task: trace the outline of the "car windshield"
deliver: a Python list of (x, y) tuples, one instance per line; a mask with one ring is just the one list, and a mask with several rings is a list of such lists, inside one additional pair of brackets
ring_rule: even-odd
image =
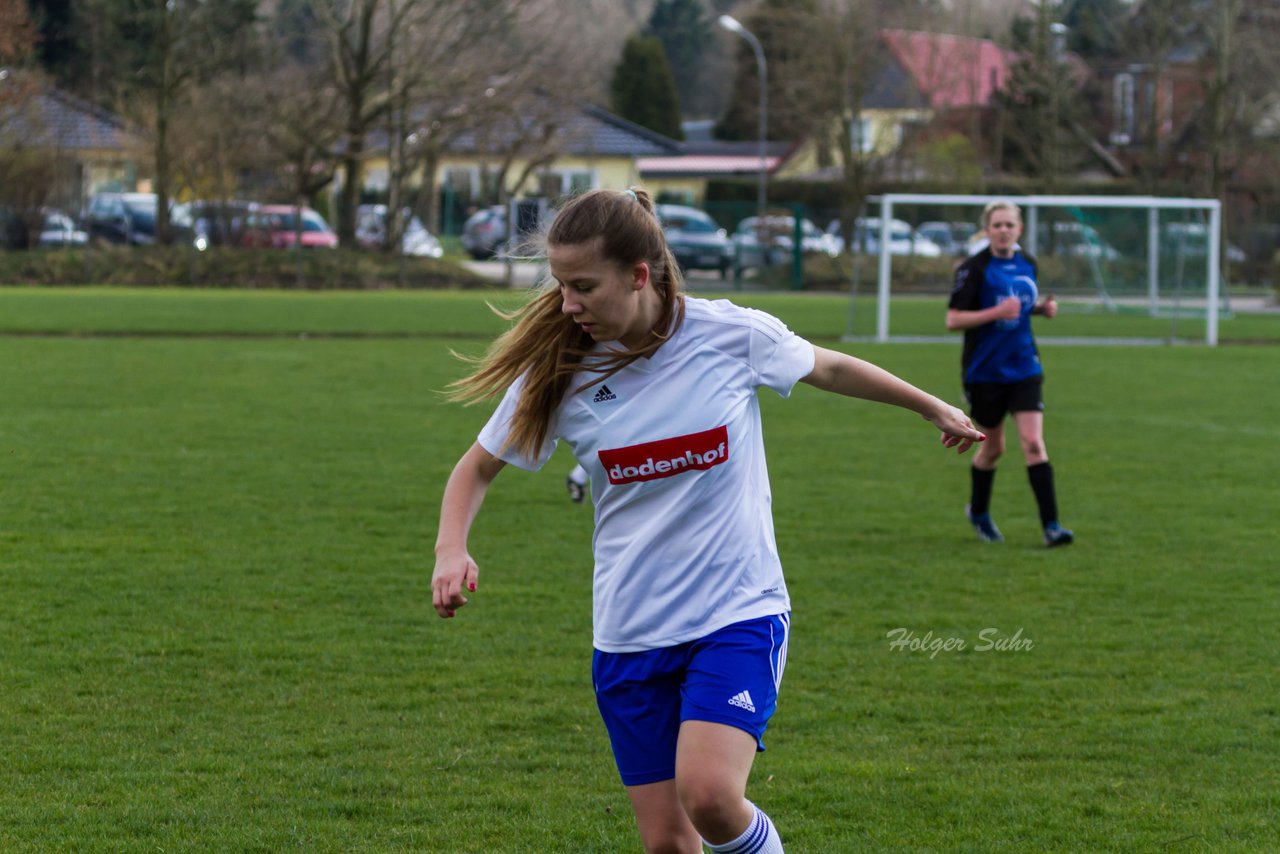
[(671, 228), (686, 232), (707, 234), (716, 232), (719, 228), (711, 221), (688, 217), (678, 216), (667, 219), (666, 225)]
[(131, 217), (140, 226), (154, 230), (157, 206), (155, 197), (131, 199), (126, 197), (123, 202), (128, 209)]
[[(296, 220), (293, 212), (279, 213), (273, 216), (274, 223), (273, 227), (279, 230), (296, 231)], [(322, 232), (327, 230), (317, 215), (305, 211), (302, 216), (302, 231), (307, 232)]]
[[(154, 231), (157, 211), (157, 201), (155, 196), (148, 197), (124, 198), (123, 203), (128, 210), (136, 228), (143, 231)], [(170, 225), (181, 227), (191, 227), (192, 221), (189, 206), (184, 204), (173, 204), (170, 209)]]

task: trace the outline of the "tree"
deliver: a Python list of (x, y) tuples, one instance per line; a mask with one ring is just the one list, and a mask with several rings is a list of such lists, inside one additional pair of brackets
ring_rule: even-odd
[(34, 53), (38, 40), (38, 33), (27, 8), (27, 4), (21, 0), (0, 0), (0, 67), (7, 68), (14, 65), (25, 64)]
[(701, 0), (657, 0), (646, 26), (647, 34), (657, 38), (661, 43), (674, 80), (682, 111), (685, 115), (709, 115), (717, 93), (712, 90), (707, 72), (709, 59), (716, 44), (710, 18)]
[[(867, 138), (863, 118), (874, 87), (882, 84), (887, 66), (879, 35), (881, 27), (908, 26), (925, 5), (887, 0), (768, 0), (750, 20), (743, 22), (765, 45), (769, 83), (769, 138), (813, 141), (820, 163), (832, 168), (838, 177), (842, 228), (848, 246), (856, 217), (863, 206), (873, 179), (884, 168), (885, 158), (875, 140)], [(736, 102), (739, 118), (747, 114), (744, 99)], [(753, 107), (749, 114), (754, 122), (755, 112)], [(732, 111), (724, 123), (733, 121)]]
[(33, 245), (40, 232), (41, 212), (55, 184), (60, 163), (55, 138), (43, 121), (39, 101), (41, 82), (35, 74), (27, 69), (35, 53), (38, 35), (22, 0), (0, 0), (0, 245)]
[(1036, 179), (1042, 192), (1054, 193), (1067, 175), (1077, 168), (1088, 150), (1088, 140), (1082, 138), (1080, 118), (1082, 112), (1077, 75), (1065, 53), (1065, 32), (1056, 20), (1057, 3), (1046, 0), (1037, 6), (1034, 18), (1016, 20), (1013, 32), (1015, 47), (1020, 50), (1020, 59), (1014, 66), (1009, 86), (998, 95), (998, 106), (1001, 112), (1006, 156), (1003, 161), (1005, 167)]
[(326, 79), (339, 94), (343, 108), (340, 160), (342, 191), (338, 197), (334, 224), (341, 243), (354, 244), (356, 209), (363, 180), (366, 138), (375, 125), (381, 120), (389, 104), (386, 89), (385, 69), (388, 59), (387, 34), (397, 27), (406, 7), (400, 7), (398, 15), (381, 0), (354, 0), (348, 3), (337, 0), (317, 0), (311, 6), (322, 25), (328, 51)]
[(157, 239), (169, 242), (170, 199), (175, 195), (175, 152), (171, 136), (174, 120), (192, 92), (231, 65), (239, 64), (253, 44), (256, 0), (224, 0), (215, 4), (196, 0), (99, 0), (83, 5), (84, 26), (94, 39), (89, 53), (91, 66), (113, 68), (118, 75), (104, 78), (109, 91), (100, 94), (100, 100), (121, 102), (123, 110), (151, 132), (154, 190), (157, 196)]
[(1228, 181), (1254, 157), (1264, 151), (1274, 159), (1276, 152), (1275, 117), (1280, 108), (1275, 82), (1280, 72), (1280, 60), (1275, 47), (1280, 35), (1280, 10), (1275, 3), (1246, 2), (1242, 0), (1219, 0), (1213, 3), (1197, 4), (1197, 24), (1209, 48), (1204, 62), (1207, 81), (1204, 105), (1195, 124), (1209, 160), (1207, 189), (1214, 197), (1225, 200)]
[(414, 210), (431, 230), (438, 227), (436, 171), (448, 145), (461, 133), (489, 122), (499, 88), (518, 79), (522, 64), (533, 59), (526, 40), (540, 30), (527, 31), (518, 5), (504, 0), (485, 0), (481, 2), (436, 4), (397, 36), (390, 67), (390, 106), (385, 123), (388, 142), (388, 217), (385, 237), (387, 248), (399, 245), (405, 224), (402, 213), (406, 207)]
[(626, 42), (622, 57), (615, 69), (612, 84), (612, 108), (615, 113), (642, 126), (675, 139), (683, 139), (680, 121), (679, 99), (672, 74), (660, 41), (654, 37), (633, 36)]
[(1130, 13), (1130, 5), (1122, 0), (1068, 0), (1063, 9), (1062, 22), (1067, 28), (1066, 48), (1089, 62), (1113, 58), (1124, 52), (1126, 46), (1120, 37), (1125, 22)]
[[(790, 61), (803, 59), (805, 52), (795, 31), (787, 28), (812, 16), (816, 9), (816, 0), (765, 0), (741, 23), (759, 39), (766, 60), (769, 110), (766, 131), (769, 139), (794, 140), (804, 138), (812, 128), (812, 118), (807, 109), (798, 108), (786, 96), (790, 85), (786, 68)], [(734, 35), (723, 36), (736, 44), (736, 70), (727, 109), (715, 128), (715, 135), (721, 139), (742, 141), (755, 140), (758, 135), (759, 78), (754, 51), (746, 41)], [(805, 76), (796, 74), (793, 79)]]

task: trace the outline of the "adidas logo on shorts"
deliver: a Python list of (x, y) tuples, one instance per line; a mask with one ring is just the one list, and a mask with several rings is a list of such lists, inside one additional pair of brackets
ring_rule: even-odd
[(750, 712), (755, 713), (756, 709), (750, 696), (749, 692), (745, 690), (727, 700), (729, 704), (742, 708)]

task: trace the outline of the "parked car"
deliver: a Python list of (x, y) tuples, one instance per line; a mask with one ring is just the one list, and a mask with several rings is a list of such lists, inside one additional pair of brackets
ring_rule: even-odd
[[(735, 267), (739, 269), (782, 264), (790, 258), (794, 250), (795, 217), (787, 215), (765, 216), (763, 221), (753, 215), (740, 221), (732, 237), (735, 249)], [(809, 254), (819, 253), (834, 257), (839, 254), (839, 242), (829, 234), (823, 232), (810, 220), (806, 218), (800, 221), (802, 253)]]
[(508, 212), (505, 206), (497, 205), (481, 209), (474, 213), (465, 221), (461, 237), (461, 243), (464, 249), (473, 259), (482, 260), (492, 257), (498, 253), (506, 241)]
[[(427, 230), (420, 219), (406, 207), (403, 212), (405, 223), (401, 244), (403, 254), (412, 256), (440, 258), (443, 254), (443, 249), (438, 239)], [(357, 241), (362, 247), (370, 249), (382, 249), (386, 241), (386, 227), (387, 205), (360, 205), (357, 210), (356, 230), (355, 235)]]
[(22, 215), (7, 207), (0, 207), (0, 249), (26, 249), (30, 247), (47, 248), (85, 245), (88, 241), (88, 234), (79, 228), (71, 217), (63, 212), (52, 208), (41, 208), (29, 215)]
[[(1161, 225), (1160, 245), (1163, 252), (1173, 256), (1182, 253), (1184, 257), (1199, 258), (1204, 257), (1208, 250), (1208, 227), (1205, 223), (1195, 222), (1168, 222)], [(1247, 256), (1243, 249), (1228, 242), (1220, 250), (1224, 258), (1231, 263), (1243, 263)]]
[(210, 246), (240, 246), (242, 234), (248, 214), (254, 207), (254, 203), (240, 200), (199, 200), (190, 203), (189, 208), (195, 234), (197, 248), (204, 249)]
[(944, 254), (959, 257), (967, 254), (971, 239), (980, 229), (976, 224), (967, 222), (947, 221), (926, 221), (915, 228), (916, 232), (922, 237), (938, 245)]
[[(902, 255), (914, 255), (924, 257), (939, 257), (944, 254), (942, 248), (935, 242), (920, 234), (906, 222), (895, 218), (890, 221), (889, 240), (889, 254), (897, 256)], [(881, 222), (880, 217), (868, 217), (856, 219), (853, 240), (856, 251), (879, 255), (880, 250)], [(840, 251), (844, 249), (840, 220), (833, 220), (828, 227), (828, 233)]]
[[(91, 239), (127, 245), (149, 245), (155, 243), (158, 199), (154, 193), (131, 193), (107, 192), (91, 196), (84, 218), (85, 227)], [(171, 235), (175, 243), (195, 242), (195, 235), (189, 210), (186, 205), (170, 202), (170, 223)]]
[(1061, 221), (1052, 223), (1040, 222), (1037, 231), (1036, 254), (1045, 255), (1055, 254), (1103, 260), (1116, 260), (1122, 257), (1122, 253), (1103, 239), (1097, 229), (1090, 225), (1075, 221)]
[(699, 269), (718, 270), (722, 278), (727, 277), (734, 261), (734, 243), (709, 215), (697, 208), (670, 204), (658, 204), (655, 210), (666, 236), (667, 242), (681, 267), (685, 271)]
[(250, 209), (245, 218), (245, 223), (241, 238), (241, 245), (253, 248), (292, 248), (297, 241), (303, 249), (322, 248), (332, 249), (338, 246), (338, 236), (319, 213), (308, 207), (302, 207), (299, 214), (299, 208), (293, 205), (270, 204), (256, 206)]
[(85, 246), (88, 242), (88, 236), (87, 232), (79, 228), (75, 222), (69, 215), (54, 209), (43, 209), (44, 221), (37, 245), (42, 248), (47, 248), (77, 246)]

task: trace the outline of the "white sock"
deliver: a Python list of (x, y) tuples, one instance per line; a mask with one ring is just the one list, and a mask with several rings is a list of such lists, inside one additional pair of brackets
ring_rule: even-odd
[(568, 478), (574, 483), (580, 486), (586, 486), (588, 482), (588, 476), (585, 469), (580, 465), (576, 465), (573, 470), (569, 473)]
[(715, 845), (704, 841), (711, 851), (717, 854), (784, 854), (781, 840), (770, 818), (752, 803), (754, 818), (744, 833), (736, 839), (720, 845)]

